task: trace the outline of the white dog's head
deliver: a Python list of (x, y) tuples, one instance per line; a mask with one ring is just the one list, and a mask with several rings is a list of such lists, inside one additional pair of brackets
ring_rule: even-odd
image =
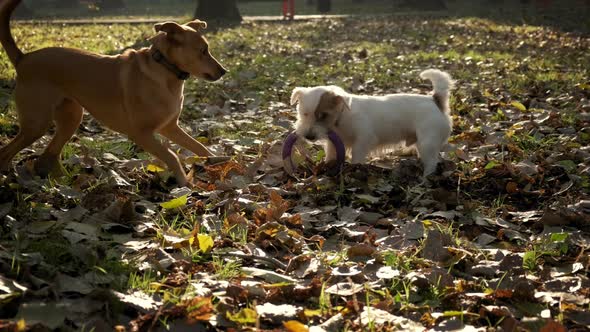
[(328, 130), (336, 128), (343, 112), (349, 109), (347, 93), (339, 87), (335, 86), (319, 86), (310, 88), (298, 87), (293, 90), (291, 98), (291, 105), (297, 105), (298, 115), (297, 113), (296, 132), (300, 137), (304, 137), (311, 141), (327, 137)]

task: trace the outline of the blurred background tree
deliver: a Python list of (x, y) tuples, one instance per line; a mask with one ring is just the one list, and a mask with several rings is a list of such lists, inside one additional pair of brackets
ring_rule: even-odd
[(32, 16), (33, 14), (33, 12), (26, 3), (21, 3), (17, 8), (14, 15), (18, 18), (28, 18)]
[(55, 7), (58, 8), (74, 8), (79, 6), (80, 2), (81, 1), (75, 0), (56, 0), (54, 3)]
[(236, 21), (238, 22), (242, 20), (241, 15), (237, 6), (236, 0), (197, 0), (197, 7), (193, 16), (193, 18), (198, 18), (207, 21)]
[(441, 0), (422, 0), (418, 1), (414, 0), (403, 0), (399, 6), (413, 8), (423, 10), (443, 10), (447, 9), (447, 7), (445, 1)]
[[(116, 9), (120, 9), (125, 8), (125, 4), (123, 0), (97, 0), (96, 2), (96, 6), (100, 9), (111, 10)], [(66, 0), (69, 1), (71, 0)]]

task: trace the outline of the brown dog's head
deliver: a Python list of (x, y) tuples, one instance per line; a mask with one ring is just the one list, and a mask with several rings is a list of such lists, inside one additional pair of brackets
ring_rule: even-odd
[(180, 69), (200, 78), (210, 81), (215, 81), (219, 79), (226, 73), (226, 69), (211, 55), (208, 43), (200, 31), (208, 26), (205, 22), (199, 20), (195, 20), (182, 25), (172, 22), (159, 23), (154, 26), (155, 30), (158, 34), (150, 39), (155, 48), (159, 50), (168, 60)]

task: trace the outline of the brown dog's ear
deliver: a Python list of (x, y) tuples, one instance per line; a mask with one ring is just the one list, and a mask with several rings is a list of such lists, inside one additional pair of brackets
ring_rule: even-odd
[(172, 37), (173, 36), (177, 33), (182, 32), (184, 29), (178, 24), (174, 22), (166, 22), (162, 23), (154, 24), (154, 28), (156, 32), (165, 32), (168, 36)]
[(294, 89), (291, 96), (290, 101), (291, 106), (292, 106), (296, 105), (299, 101), (302, 94), (303, 94), (304, 88), (298, 87)]
[(192, 21), (185, 24), (187, 26), (195, 30), (195, 31), (199, 31), (207, 28), (207, 23), (203, 21), (196, 19)]

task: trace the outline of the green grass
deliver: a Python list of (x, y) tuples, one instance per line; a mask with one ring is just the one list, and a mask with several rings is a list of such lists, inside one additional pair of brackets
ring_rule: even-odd
[(231, 259), (225, 259), (221, 257), (213, 257), (213, 262), (212, 262), (215, 273), (217, 278), (221, 280), (230, 280), (237, 277), (241, 276), (241, 265), (238, 261)]
[(120, 158), (125, 159), (129, 159), (137, 155), (133, 143), (127, 140), (97, 140), (86, 138), (80, 139), (80, 148), (78, 149), (91, 151), (96, 157), (100, 157), (107, 152), (111, 153)]
[(127, 285), (127, 288), (133, 290), (139, 290), (143, 291), (147, 293), (154, 293), (154, 287), (153, 285), (158, 279), (155, 272), (150, 271), (152, 270), (147, 270), (142, 273), (138, 272), (132, 272), (129, 277)]
[(517, 145), (520, 148), (526, 153), (531, 153), (535, 151), (544, 150), (549, 150), (556, 144), (560, 141), (555, 137), (546, 137), (540, 138), (526, 134), (520, 134), (512, 137), (512, 139)]

